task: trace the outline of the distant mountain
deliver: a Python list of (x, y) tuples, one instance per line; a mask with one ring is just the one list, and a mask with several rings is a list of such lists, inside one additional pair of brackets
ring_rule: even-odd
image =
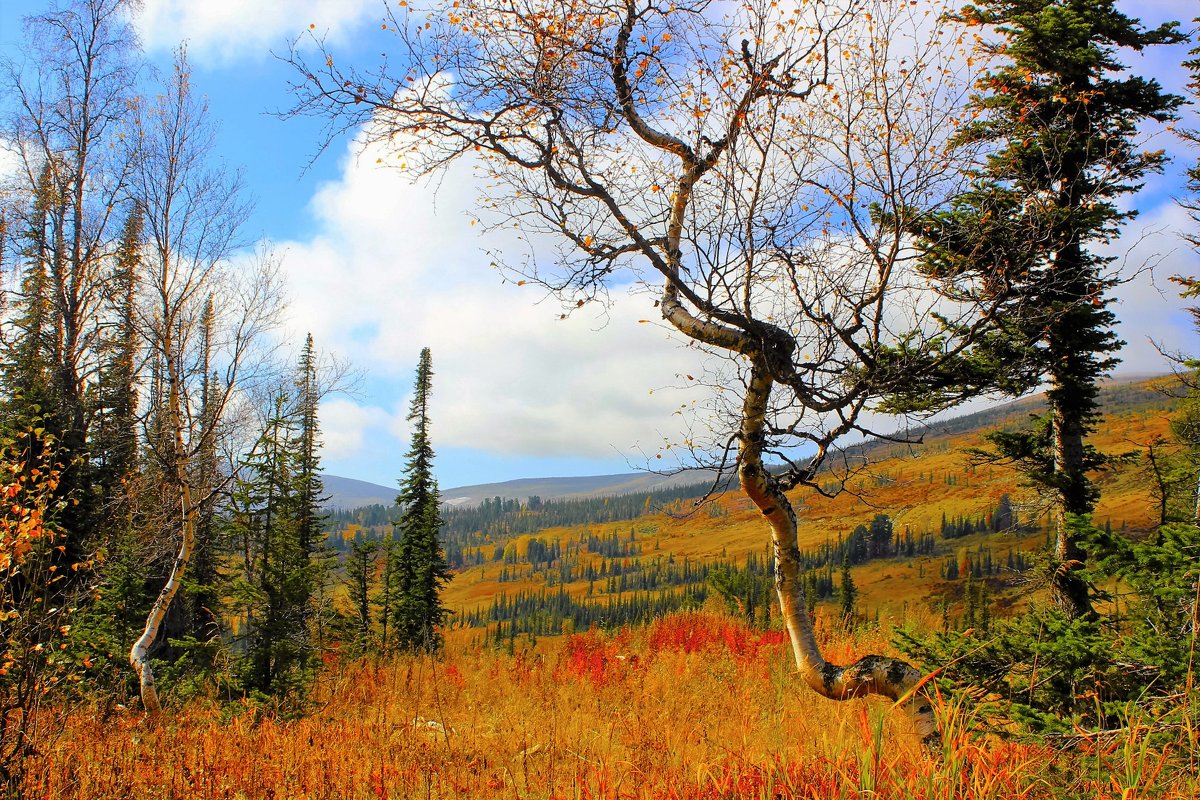
[[(524, 501), (535, 495), (543, 499), (580, 498), (611, 496), (639, 493), (711, 481), (715, 474), (705, 470), (690, 470), (683, 473), (668, 476), (650, 473), (631, 473), (597, 476), (528, 478), (492, 483), (449, 488), (442, 491), (443, 502), (457, 506), (475, 506), (488, 498), (499, 497)], [(324, 505), (331, 509), (352, 509), (375, 504), (392, 505), (399, 489), (324, 473), (322, 477), (328, 499)]]
[(524, 500), (535, 495), (543, 499), (586, 498), (632, 494), (712, 481), (716, 474), (705, 470), (690, 470), (674, 475), (663, 475), (651, 473), (630, 473), (598, 476), (530, 478), (448, 489), (441, 492), (444, 502), (454, 505), (477, 505), (487, 498), (498, 497)]
[(395, 487), (388, 487), (368, 482), (325, 473), (322, 477), (327, 499), (323, 506), (329, 509), (347, 510), (372, 505), (390, 505), (394, 502), (399, 490)]
[[(689, 470), (672, 476), (641, 472), (596, 476), (525, 478), (493, 483), (449, 488), (442, 491), (443, 502), (456, 506), (477, 506), (485, 499), (497, 497), (524, 501), (535, 495), (543, 499), (583, 498), (637, 494), (687, 485), (712, 482), (716, 474), (708, 470)], [(1045, 407), (1045, 395), (1039, 394), (1014, 401), (1000, 403), (986, 409), (929, 423), (906, 432), (906, 434), (950, 435), (1014, 424), (1024, 420), (1032, 413), (1040, 413)], [(329, 498), (325, 505), (332, 509), (352, 509), (375, 504), (392, 505), (399, 489), (325, 473), (323, 480)], [(1160, 405), (1163, 399), (1162, 391), (1156, 384), (1140, 376), (1122, 376), (1103, 383), (1099, 402), (1103, 411), (1118, 408), (1130, 410)], [(859, 455), (894, 448), (895, 443), (883, 439), (848, 445), (845, 449), (846, 453)]]

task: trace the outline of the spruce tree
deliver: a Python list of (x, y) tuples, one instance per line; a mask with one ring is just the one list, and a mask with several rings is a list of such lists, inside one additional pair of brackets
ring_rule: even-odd
[(1146, 120), (1169, 121), (1181, 99), (1163, 92), (1156, 81), (1125, 73), (1116, 51), (1181, 41), (1174, 22), (1149, 30), (1116, 9), (1114, 0), (983, 0), (964, 7), (958, 18), (969, 25), (993, 26), (1000, 39), (983, 47), (1002, 61), (982, 79), (958, 139), (962, 145), (982, 147), (988, 155), (968, 190), (950, 210), (926, 220), (915, 231), (923, 236), (924, 264), (951, 296), (1000, 303), (999, 328), (980, 348), (981, 362), (992, 365), (1000, 388), (1019, 393), (1046, 379), (1050, 413), (1033, 431), (994, 434), (992, 440), (1000, 456), (1021, 464), (1027, 476), (1053, 496), (1059, 509), (1052, 586), (1055, 603), (1071, 616), (1088, 616), (1093, 612), (1087, 584), (1079, 572), (1084, 558), (1069, 518), (1091, 513), (1098, 493), (1088, 474), (1108, 460), (1085, 441), (1098, 422), (1097, 383), (1115, 364), (1120, 342), (1112, 331), (1114, 320), (1109, 293), (1117, 281), (1107, 268), (1113, 259), (1094, 252), (1097, 245), (1110, 241), (1136, 212), (1119, 208), (1116, 199), (1137, 189), (1145, 175), (1160, 169), (1164, 155), (1142, 150), (1137, 139), (1138, 125)]
[(290, 467), (287, 463), (288, 422), (283, 413), (283, 396), (275, 396), (271, 415), (253, 449), (240, 466), (232, 489), (227, 516), (227, 533), (240, 549), (240, 574), (233, 584), (230, 593), (238, 607), (240, 641), (234, 647), (244, 653), (237, 670), (242, 686), (251, 691), (270, 693), (291, 661), (284, 652), (287, 633), (281, 623), (282, 556), (284, 540), (291, 538), (292, 530), (284, 530), (289, 518)]
[(351, 552), (345, 563), (345, 570), (347, 577), (347, 593), (351, 604), (352, 612), (350, 619), (352, 641), (356, 652), (363, 652), (372, 649), (372, 622), (374, 617), (373, 589), (378, 562), (380, 542), (356, 540), (351, 544)]
[(96, 420), (90, 454), (96, 465), (96, 482), (107, 504), (104, 522), (110, 533), (130, 527), (132, 483), (138, 467), (138, 352), (136, 324), (136, 288), (141, 262), (141, 243), (143, 228), (143, 210), (136, 203), (127, 218), (117, 247), (115, 262), (107, 289), (107, 306), (114, 319), (100, 346), (101, 364), (96, 386), (94, 408)]
[[(1180, 202), (1195, 224), (1200, 222), (1200, 159), (1188, 169), (1188, 182), (1189, 196)], [(1191, 72), (1191, 79), (1188, 84), (1188, 91), (1193, 103), (1200, 100), (1200, 46), (1189, 51), (1193, 58), (1185, 61), (1183, 66)], [(1184, 286), (1185, 297), (1195, 297), (1200, 291), (1200, 284), (1194, 276), (1176, 276), (1175, 279)], [(1190, 128), (1180, 131), (1181, 137), (1194, 148), (1200, 149), (1200, 129)], [(1194, 232), (1185, 236), (1194, 249), (1200, 251), (1200, 233)], [(1200, 322), (1200, 310), (1192, 307), (1191, 311), (1194, 321)], [(1200, 16), (1193, 21), (1200, 23)]]
[(299, 360), (294, 381), (297, 401), (294, 413), (297, 425), (296, 457), (294, 482), (296, 498), (295, 522), (299, 548), (306, 562), (304, 569), (304, 590), (310, 599), (301, 609), (305, 616), (306, 626), (315, 637), (313, 644), (318, 649), (324, 646), (324, 618), (316, 601), (323, 591), (331, 555), (325, 543), (324, 522), (326, 517), (321, 508), (326, 499), (320, 472), (320, 432), (318, 411), (321, 391), (318, 378), (318, 364), (313, 338), (309, 332)]
[(325, 517), (320, 507), (326, 499), (320, 472), (320, 432), (318, 414), (320, 395), (317, 372), (317, 359), (311, 332), (307, 337), (297, 368), (295, 382), (297, 398), (296, 416), (298, 428), (296, 475), (297, 498), (297, 526), (301, 549), (311, 555), (316, 555), (323, 547), (323, 524)]
[(75, 630), (91, 647), (97, 683), (119, 685), (131, 679), (122, 659), (113, 660), (111, 653), (126, 653), (140, 630), (153, 597), (147, 583), (147, 563), (154, 559), (147, 546), (143, 516), (159, 514), (158, 508), (147, 508), (138, 433), (138, 375), (140, 351), (136, 327), (136, 288), (142, 266), (143, 209), (135, 203), (125, 221), (106, 288), (106, 310), (112, 321), (103, 334), (99, 347), (100, 365), (93, 397), (94, 424), (90, 450), (95, 467), (94, 476), (103, 511), (94, 537), (98, 556), (95, 576), (98, 590), (91, 605), (83, 609)]
[(858, 592), (852, 578), (849, 555), (848, 550), (843, 559), (840, 578), (839, 595), (839, 606), (844, 626), (848, 628), (853, 628), (854, 624), (856, 604)]
[(386, 533), (381, 545), (383, 565), (378, 598), (379, 627), (380, 633), (378, 644), (380, 650), (385, 653), (391, 652), (395, 647), (394, 619), (401, 574), (400, 555), (398, 544), (394, 531)]
[(209, 498), (200, 505), (196, 523), (195, 548), (180, 605), (185, 608), (185, 633), (199, 642), (211, 642), (220, 636), (220, 623), (216, 613), (220, 600), (218, 565), (221, 557), (216, 509), (217, 497), (214, 489), (220, 478), (217, 451), (217, 431), (216, 406), (220, 383), (212, 362), (215, 313), (213, 296), (209, 294), (203, 309), (200, 327), (200, 344), (197, 369), (200, 375), (200, 414), (204, 436), (198, 447), (191, 470), (193, 483), (199, 496)]
[(39, 417), (53, 436), (59, 434), (58, 426), (46, 423), (45, 416), (55, 405), (50, 347), (54, 337), (53, 317), (49, 295), (49, 264), (52, 248), (49, 220), (53, 194), (49, 165), (45, 165), (35, 189), (28, 222), (18, 237), (21, 242), (19, 254), (24, 267), (14, 306), (15, 315), (10, 323), (16, 334), (6, 344), (3, 366), (4, 409), (3, 420), (10, 433), (21, 432), (34, 417)]
[(430, 433), (429, 406), (432, 374), (430, 350), (424, 347), (419, 358), (414, 395), (407, 419), (415, 425), (397, 503), (402, 512), (396, 527), (397, 534), (394, 572), (396, 589), (393, 610), (394, 641), (400, 649), (433, 651), (440, 647), (439, 627), (448, 613), (440, 598), (441, 589), (451, 575), (438, 535), (442, 523), (439, 512), (440, 494), (432, 469), (434, 456)]
[(240, 551), (241, 574), (232, 587), (244, 621), (240, 674), (244, 689), (277, 696), (302, 695), (314, 665), (317, 646), (314, 602), (323, 585), (327, 562), (320, 506), (323, 492), (319, 471), (318, 393), (315, 352), (309, 335), (299, 362), (294, 382), (297, 400), (282, 390), (274, 397), (271, 414), (255, 447), (239, 468), (226, 517), (226, 530), (231, 544)]

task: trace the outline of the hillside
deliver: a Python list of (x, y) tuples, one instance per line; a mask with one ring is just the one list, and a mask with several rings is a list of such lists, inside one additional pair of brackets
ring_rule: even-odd
[[(442, 492), (444, 502), (453, 507), (473, 507), (497, 497), (525, 502), (532, 496), (544, 500), (597, 498), (649, 493), (685, 487), (707, 490), (716, 474), (709, 470), (695, 469), (672, 474), (636, 472), (594, 476), (538, 477), (445, 488)], [(938, 437), (1012, 425), (1045, 409), (1044, 399), (1041, 395), (1000, 404), (971, 414), (951, 416), (901, 433), (920, 436), (931, 442)], [(322, 477), (326, 494), (325, 509), (347, 511), (374, 505), (392, 506), (398, 488), (326, 473)], [(1114, 381), (1106, 385), (1101, 397), (1102, 408), (1134, 409), (1160, 406), (1164, 399), (1153, 377)], [(845, 449), (851, 454), (872, 456), (881, 449), (887, 450), (896, 446), (888, 442), (870, 441)]]
[(527, 478), (494, 483), (451, 488), (443, 492), (443, 501), (452, 506), (477, 506), (485, 500), (497, 497), (527, 501), (531, 496), (543, 499), (579, 499), (632, 494), (641, 494), (712, 481), (714, 474), (704, 470), (691, 470), (686, 472), (670, 475), (642, 472), (596, 476), (549, 478)]
[[(690, 470), (670, 475), (641, 472), (593, 476), (524, 478), (492, 483), (452, 487), (442, 491), (443, 501), (453, 507), (474, 507), (493, 498), (515, 499), (524, 503), (531, 497), (546, 499), (579, 499), (645, 493), (710, 482), (715, 474), (705, 470)], [(390, 506), (394, 501), (398, 489), (325, 473), (322, 477), (326, 492), (325, 508), (333, 510), (349, 510), (374, 505)]]
[[(501, 494), (506, 489), (564, 487), (566, 482), (516, 482), (489, 485), (495, 495), (477, 506), (445, 509), (444, 543), (456, 575), (444, 594), (461, 627), (482, 632), (556, 633), (571, 626), (622, 623), (704, 603), (716, 581), (732, 585), (747, 616), (772, 614), (767, 577), (768, 539), (758, 512), (737, 489), (697, 502), (707, 483), (599, 498), (561, 496), (520, 500)], [(1045, 539), (1046, 509), (1005, 465), (972, 465), (965, 450), (980, 446), (987, 430), (1021, 425), (1041, 408), (1041, 397), (1028, 399), (928, 425), (922, 446), (873, 441), (846, 451), (870, 464), (844, 478), (846, 490), (832, 500), (805, 489), (792, 495), (800, 516), (800, 539), (817, 598), (832, 601), (842, 557), (850, 551), (862, 615), (885, 614), (900, 618), (944, 605), (952, 614), (961, 602), (967, 573), (987, 584), (999, 608), (1012, 603), (1011, 580)], [(1156, 437), (1168, 435), (1168, 416), (1173, 403), (1158, 380), (1107, 385), (1101, 394), (1106, 423), (1092, 442), (1107, 452), (1138, 451)], [(1132, 468), (1124, 467), (1098, 477), (1102, 493), (1096, 522), (1140, 531), (1152, 521), (1150, 490)], [(356, 538), (375, 538), (387, 531), (391, 512), (379, 507), (335, 515), (334, 545), (343, 547)], [(891, 526), (875, 545), (865, 540), (873, 524)], [(607, 475), (593, 480), (592, 488), (615, 485)]]
[(352, 509), (374, 505), (392, 505), (399, 490), (368, 482), (325, 473), (321, 476), (325, 492), (324, 508), (330, 510), (341, 510)]

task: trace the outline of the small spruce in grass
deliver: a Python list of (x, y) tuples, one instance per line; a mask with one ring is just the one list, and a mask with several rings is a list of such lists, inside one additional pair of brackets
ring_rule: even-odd
[(844, 554), (841, 570), (841, 578), (839, 592), (839, 606), (843, 624), (849, 629), (854, 628), (856, 603), (858, 592), (851, 575), (849, 551)]

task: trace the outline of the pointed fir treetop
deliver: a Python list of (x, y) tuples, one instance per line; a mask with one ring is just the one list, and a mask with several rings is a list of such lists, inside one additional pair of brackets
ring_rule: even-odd
[(987, 183), (1009, 179), (1027, 202), (1030, 194), (1054, 189), (1070, 195), (1062, 199), (1077, 201), (1087, 198), (1091, 215), (1074, 208), (1073, 226), (1093, 234), (1112, 235), (1114, 222), (1135, 215), (1094, 201), (1137, 190), (1145, 173), (1159, 169), (1166, 159), (1161, 151), (1149, 152), (1140, 149), (1134, 135), (1140, 122), (1147, 119), (1163, 122), (1173, 119), (1183, 98), (1164, 92), (1157, 80), (1126, 74), (1116, 51), (1185, 41), (1176, 21), (1148, 29), (1115, 8), (1114, 0), (988, 0), (964, 7), (958, 18), (972, 25), (993, 25), (1003, 38), (982, 47), (1007, 62), (983, 76), (974, 102), (984, 113), (959, 133), (960, 142), (1005, 140), (978, 177)]
[(430, 433), (429, 403), (431, 390), (432, 369), (430, 348), (422, 348), (419, 360), (413, 398), (407, 420), (415, 424), (410, 447), (406, 457), (405, 476), (401, 483), (401, 490), (396, 503), (404, 509), (412, 505), (419, 507), (425, 505), (438, 489), (432, 471), (434, 455)]

